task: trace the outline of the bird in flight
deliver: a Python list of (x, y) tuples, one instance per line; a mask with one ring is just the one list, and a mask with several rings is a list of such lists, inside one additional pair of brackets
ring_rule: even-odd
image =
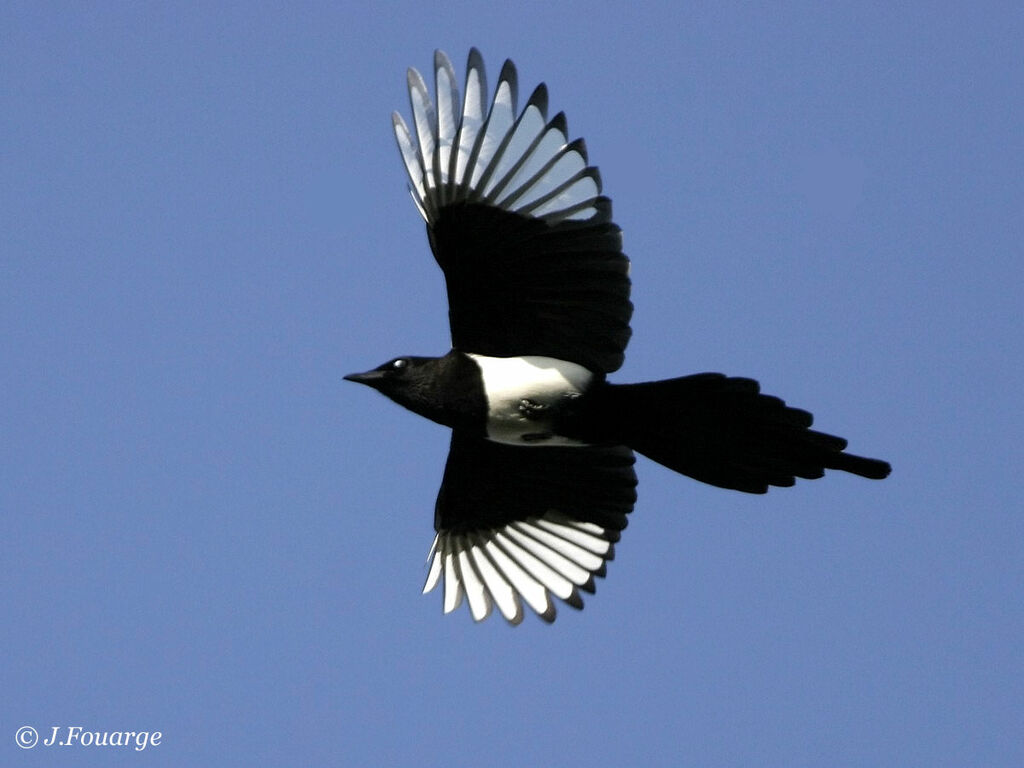
[(543, 621), (554, 621), (557, 600), (582, 609), (581, 592), (594, 592), (594, 578), (603, 575), (636, 500), (635, 452), (701, 482), (749, 493), (765, 493), (770, 486), (793, 486), (796, 478), (821, 478), (827, 468), (881, 480), (891, 472), (887, 462), (845, 453), (847, 440), (810, 429), (813, 415), (760, 392), (757, 381), (710, 372), (637, 384), (611, 384), (605, 377), (620, 368), (631, 332), (629, 263), (596, 167), (590, 166), (583, 139), (570, 140), (563, 112), (549, 118), (546, 85), (537, 85), (520, 111), (516, 67), (506, 60), (490, 102), (482, 56), (472, 48), (461, 98), (452, 64), (443, 52), (435, 52), (435, 100), (417, 70), (407, 72), (414, 130), (395, 112), (391, 118), (414, 202), (425, 222), (430, 246), (446, 280), (452, 349), (441, 357), (402, 356), (346, 379), (372, 387), (409, 410), (452, 429), (450, 448), (435, 508), (435, 530), (424, 593), (443, 583), (443, 612), (453, 612), (465, 599), (474, 620), (483, 621), (495, 608), (513, 625), (522, 621), (525, 602)]

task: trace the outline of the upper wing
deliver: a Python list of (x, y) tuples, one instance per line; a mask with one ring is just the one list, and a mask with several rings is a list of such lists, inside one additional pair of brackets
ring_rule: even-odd
[(633, 453), (626, 447), (517, 447), (472, 437), (455, 430), (435, 513), (436, 536), (431, 549), (430, 569), (423, 592), (431, 591), (444, 578), (444, 613), (454, 611), (466, 596), (474, 620), (486, 619), (494, 604), (509, 622), (516, 624), (522, 620), (522, 599), (543, 619), (550, 622), (556, 617), (551, 594), (580, 609), (583, 603), (578, 590), (594, 592), (593, 576), (604, 576), (604, 563), (614, 557), (613, 543), (617, 541), (636, 500)]
[(629, 295), (628, 260), (622, 252), (620, 230), (611, 220), (611, 201), (601, 195), (599, 170), (588, 165), (583, 140), (569, 141), (563, 113), (547, 120), (547, 89), (539, 84), (520, 113), (517, 109), (517, 78), (513, 63), (505, 61), (491, 105), (486, 102), (486, 77), (480, 53), (475, 49), (470, 51), (462, 108), (452, 66), (442, 51), (435, 52), (436, 107), (419, 72), (408, 72), (415, 136), (396, 112), (392, 118), (414, 201), (427, 223), (432, 250), (446, 277), (453, 348), (493, 356), (540, 355), (573, 361), (595, 371), (612, 372), (622, 364), (632, 310)]

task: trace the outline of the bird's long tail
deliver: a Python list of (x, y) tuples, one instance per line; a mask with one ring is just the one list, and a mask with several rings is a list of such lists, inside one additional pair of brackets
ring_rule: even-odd
[(846, 439), (809, 429), (814, 419), (809, 412), (787, 406), (782, 399), (760, 393), (759, 383), (751, 379), (727, 377), (713, 372), (653, 382), (621, 385), (606, 384), (594, 405), (599, 409), (600, 419), (615, 434), (615, 441), (621, 441), (647, 457), (674, 470), (713, 485), (753, 493), (765, 493), (769, 486), (792, 486), (797, 478), (821, 478), (825, 469), (837, 469), (875, 480), (887, 477), (891, 469), (886, 462), (845, 453)]

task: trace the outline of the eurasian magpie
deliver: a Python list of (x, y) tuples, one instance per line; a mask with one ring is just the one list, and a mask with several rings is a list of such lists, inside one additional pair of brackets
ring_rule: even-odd
[(391, 118), (413, 199), (426, 224), (431, 250), (446, 277), (452, 349), (442, 357), (398, 357), (368, 372), (344, 377), (375, 389), (405, 407), (452, 430), (450, 449), (435, 509), (435, 530), (424, 593), (443, 583), (443, 612), (453, 612), (466, 597), (474, 620), (486, 619), (494, 605), (512, 625), (522, 621), (524, 600), (545, 622), (556, 618), (552, 596), (581, 609), (581, 591), (594, 592), (594, 576), (602, 576), (636, 500), (635, 451), (682, 474), (715, 486), (758, 494), (836, 469), (879, 480), (890, 473), (889, 463), (845, 453), (846, 439), (811, 430), (812, 414), (760, 393), (757, 381), (712, 372), (637, 384), (611, 384), (605, 375), (620, 368), (631, 332), (629, 263), (596, 167), (589, 165), (583, 139), (569, 140), (564, 113), (549, 117), (546, 85), (536, 87), (521, 111), (517, 107), (517, 74), (511, 60), (504, 63), (490, 104), (482, 55), (470, 50), (462, 103), (452, 65), (443, 52), (434, 53), (436, 104), (417, 70), (407, 72), (414, 133), (396, 111)]

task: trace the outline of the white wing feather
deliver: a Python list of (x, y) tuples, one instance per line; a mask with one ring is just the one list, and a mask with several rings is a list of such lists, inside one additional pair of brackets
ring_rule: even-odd
[(429, 592), (443, 582), (444, 612), (449, 613), (457, 609), (465, 595), (474, 620), (480, 621), (488, 617), (494, 605), (512, 625), (522, 621), (522, 600), (546, 621), (553, 621), (555, 614), (552, 595), (578, 608), (583, 606), (578, 589), (593, 591), (593, 576), (603, 575), (606, 562), (614, 557), (613, 541), (618, 535), (594, 524), (573, 520), (555, 511), (538, 518), (512, 522), (494, 529), (462, 534), (438, 533), (429, 556), (430, 569), (423, 592)]
[(548, 122), (546, 88), (538, 87), (520, 114), (517, 110), (518, 84), (515, 66), (506, 61), (490, 104), (487, 100), (485, 69), (479, 53), (474, 49), (470, 52), (462, 102), (451, 62), (443, 52), (434, 53), (436, 105), (423, 78), (414, 68), (408, 71), (408, 86), (412, 115), (412, 131), (397, 113), (393, 117), (393, 126), (414, 201), (425, 221), (433, 224), (443, 206), (459, 201), (478, 201), (553, 223), (566, 219), (585, 220), (597, 215), (601, 184), (597, 169), (589, 166), (582, 141), (569, 142), (563, 114)]

